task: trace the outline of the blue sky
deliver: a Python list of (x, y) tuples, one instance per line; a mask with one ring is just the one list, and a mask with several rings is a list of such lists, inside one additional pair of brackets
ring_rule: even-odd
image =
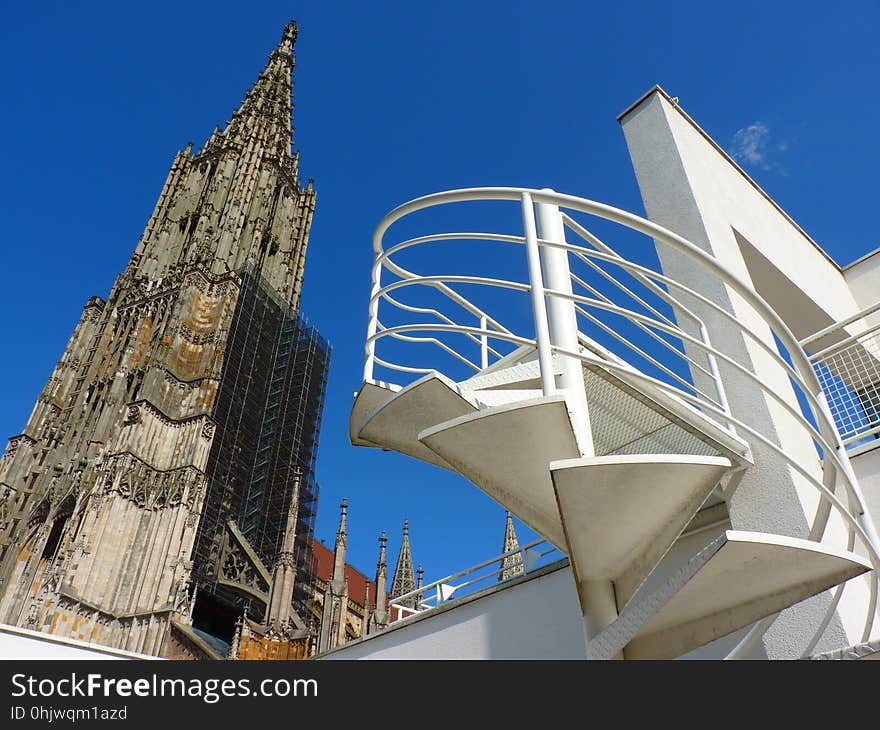
[(295, 138), (304, 177), (315, 177), (318, 201), (309, 250), (303, 309), (334, 347), (319, 458), (321, 497), (317, 533), (332, 544), (340, 498), (349, 497), (350, 560), (372, 574), (379, 530), (388, 529), (395, 554), (404, 517), (410, 518), (414, 555), (431, 580), (495, 554), (502, 544), (503, 512), (463, 479), (397, 455), (350, 447), (346, 436), (351, 396), (360, 385), (373, 228), (385, 212), (409, 198), (443, 189), (484, 185), (551, 187), (639, 212), (643, 209), (616, 114), (658, 82), (841, 264), (880, 245), (873, 221), (877, 205), (876, 169), (880, 169), (880, 103), (874, 93), (880, 60), (875, 34), (880, 18), (878, 2), (713, 3), (459, 2), (432, 3), (262, 2), (245, 5), (221, 0), (209, 3), (19, 3), (8, 6), (0, 32), (0, 66), (3, 70), (2, 175), (0, 179), (0, 310), (4, 348), (0, 366), (0, 437), (19, 433), (89, 295), (105, 295), (135, 246), (175, 153), (191, 139), (200, 146), (215, 124), (222, 124), (261, 69), (285, 22), (294, 16), (300, 24), (295, 80)]

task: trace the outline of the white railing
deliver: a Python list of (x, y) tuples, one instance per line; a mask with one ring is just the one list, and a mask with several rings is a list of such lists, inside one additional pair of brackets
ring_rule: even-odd
[[(564, 557), (558, 549), (544, 539), (539, 539), (512, 550), (501, 554), (392, 599), (389, 604), (389, 611), (392, 622), (435, 609), (453, 600), (457, 600), (494, 586), (503, 585), (516, 578), (533, 573), (538, 569)], [(515, 562), (511, 563), (509, 558), (514, 558)]]
[[(476, 188), (434, 194), (413, 200), (391, 211), (376, 228), (364, 375), (365, 381), (375, 381), (375, 368), (416, 375), (440, 371), (459, 382), (524, 346), (537, 350), (543, 393), (556, 393), (553, 358), (589, 363), (687, 405), (720, 427), (781, 459), (818, 493), (819, 506), (809, 526), (809, 539), (823, 541), (832, 513), (845, 525), (847, 549), (861, 547), (871, 560), (870, 595), (862, 636), (869, 638), (877, 611), (879, 542), (814, 366), (781, 317), (751, 287), (704, 250), (672, 232), (639, 216), (593, 201), (549, 191), (514, 188)], [(512, 233), (463, 232), (421, 235), (385, 248), (385, 237), (391, 226), (423, 209), (474, 201), (508, 201), (520, 203), (521, 229)], [(450, 247), (457, 242), (488, 244), (510, 253), (524, 247), (525, 275), (516, 280), (459, 273), (423, 275), (407, 270), (395, 258), (431, 246)], [(813, 439), (821, 470), (790, 456), (765, 422), (750, 422), (731, 413), (721, 374), (746, 379)], [(744, 300), (759, 315), (762, 327), (755, 328), (691, 286), (657, 271), (651, 241), (687, 258)], [(764, 381), (748, 358), (735, 348), (725, 351), (712, 342), (713, 327), (736, 331), (786, 373), (805, 405)], [(596, 225), (612, 226), (624, 238), (641, 234), (624, 257), (573, 216), (591, 216)], [(573, 302), (578, 317), (568, 333), (550, 330), (547, 313), (561, 302)], [(836, 589), (828, 611), (807, 651), (811, 652), (838, 606), (845, 584)], [(480, 259), (469, 253), (444, 257), (443, 265), (475, 266)], [(773, 617), (757, 624), (740, 648), (749, 646), (771, 624)], [(430, 293), (432, 302), (404, 303), (403, 294)], [(435, 350), (429, 362), (410, 359), (428, 348)], [(557, 210), (558, 229), (547, 223), (547, 210)], [(768, 327), (782, 347), (782, 352), (763, 328)], [(538, 236), (535, 213), (537, 206), (542, 238)], [(384, 347), (381, 359), (376, 353), (379, 342)]]
[(880, 302), (855, 315), (832, 325), (801, 341), (801, 347), (814, 349), (821, 345), (809, 358), (826, 395), (828, 403), (844, 445), (848, 447), (865, 444), (880, 438)]

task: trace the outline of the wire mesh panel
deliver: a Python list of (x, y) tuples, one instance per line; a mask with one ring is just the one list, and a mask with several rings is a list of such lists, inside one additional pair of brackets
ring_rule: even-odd
[(880, 332), (870, 332), (865, 335), (847, 339), (844, 343), (818, 354), (813, 361), (814, 368), (826, 395), (829, 406), (845, 444), (855, 444), (867, 439), (880, 439)]

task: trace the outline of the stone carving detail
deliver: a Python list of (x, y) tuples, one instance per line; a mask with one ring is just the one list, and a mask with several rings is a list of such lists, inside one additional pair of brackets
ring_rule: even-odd
[[(130, 453), (114, 454), (105, 461), (103, 477), (105, 485), (102, 489), (105, 501), (109, 495), (116, 494), (146, 509), (153, 510), (176, 507), (182, 504), (191, 510), (198, 491), (196, 487), (204, 480), (203, 473), (191, 465), (168, 471), (157, 470)], [(93, 505), (95, 509), (100, 509), (101, 498), (100, 493), (93, 493)]]
[(141, 419), (140, 410), (140, 404), (129, 404), (125, 420), (125, 424), (128, 425), (139, 423)]
[(34, 445), (36, 442), (31, 438), (25, 434), (23, 434), (10, 438), (4, 455), (7, 456), (11, 459), (22, 445), (26, 447)]
[[(139, 422), (148, 416), (157, 420), (166, 428), (177, 429), (185, 428), (191, 423), (199, 419), (208, 418), (202, 414), (190, 415), (180, 418), (174, 418), (165, 413), (149, 401), (143, 400), (129, 405), (129, 416), (126, 420), (126, 423), (130, 423), (129, 419), (133, 413), (138, 412), (137, 421), (130, 421), (133, 422)], [(186, 384), (180, 384), (180, 390), (186, 391)], [(208, 422), (213, 423), (208, 419)]]
[(177, 332), (188, 342), (194, 345), (201, 345), (213, 343), (218, 339), (215, 331), (201, 332), (197, 332), (192, 329), (185, 323), (180, 323), (177, 328)]
[(9, 503), (12, 492), (10, 491), (2, 491), (0, 494), (0, 537), (4, 536), (11, 528), (12, 524), (12, 519), (10, 514), (11, 510)]
[(295, 560), (295, 554), (289, 551), (285, 551), (278, 554), (277, 565), (281, 567), (294, 568), (296, 567)]
[(252, 592), (267, 594), (269, 590), (269, 586), (248, 556), (238, 543), (234, 540), (228, 540), (220, 562), (219, 579), (225, 582), (237, 585)]

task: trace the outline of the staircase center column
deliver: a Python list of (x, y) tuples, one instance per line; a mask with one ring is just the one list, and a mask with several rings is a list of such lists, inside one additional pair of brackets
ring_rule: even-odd
[[(551, 347), (578, 353), (579, 347), (577, 314), (574, 301), (568, 298), (546, 294), (547, 290), (567, 295), (572, 295), (571, 277), (567, 249), (544, 245), (540, 246), (541, 267), (543, 276)], [(561, 369), (558, 381), (559, 389), (564, 395), (581, 456), (595, 456), (581, 359), (556, 351), (555, 358)], [(582, 581), (574, 574), (583, 616), (585, 636), (587, 643), (618, 617), (614, 584), (608, 580)], [(537, 220), (538, 234), (543, 241), (565, 243), (564, 221), (557, 205), (538, 202), (537, 207)]]
[[(547, 290), (572, 295), (571, 277), (567, 250), (543, 244), (540, 249), (541, 266), (544, 280), (550, 342), (553, 348), (561, 348), (575, 353), (579, 351), (578, 326), (575, 305), (571, 299), (547, 295)], [(581, 455), (586, 456), (595, 456), (581, 362), (577, 357), (556, 353), (555, 358), (562, 368), (558, 383), (559, 390), (564, 394)], [(537, 203), (537, 224), (539, 237), (545, 241), (565, 243), (565, 235), (562, 217), (558, 206), (545, 203)], [(545, 192), (554, 192), (546, 188)]]

